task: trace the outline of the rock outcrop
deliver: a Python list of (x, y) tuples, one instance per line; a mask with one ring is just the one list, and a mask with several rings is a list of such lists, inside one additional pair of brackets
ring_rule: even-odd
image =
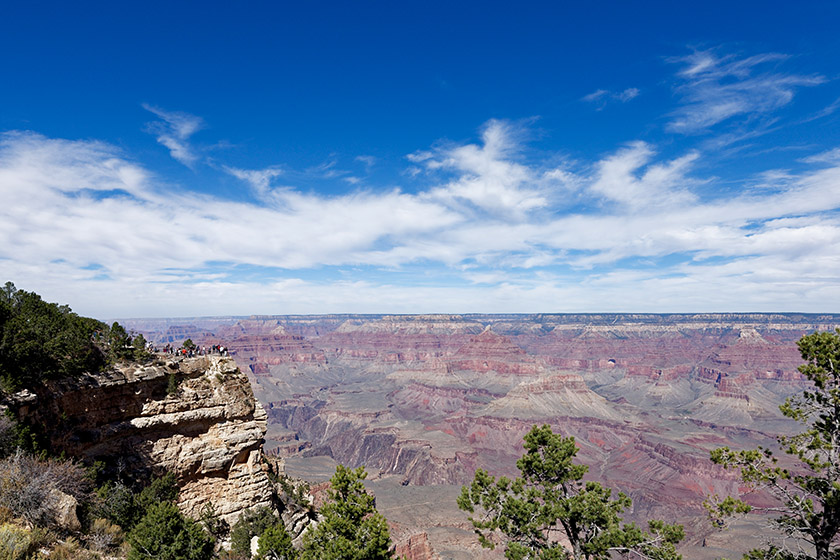
[(171, 472), (177, 476), (181, 490), (178, 504), (186, 514), (196, 518), (207, 503), (212, 503), (220, 517), (232, 524), (245, 508), (272, 505), (273, 488), (261, 453), (267, 418), (263, 408), (255, 399), (247, 377), (237, 367), (233, 359), (219, 356), (204, 356), (199, 358), (157, 360), (150, 365), (122, 364), (100, 374), (88, 374), (78, 378), (53, 382), (27, 396), (21, 395), (15, 403), (18, 415), (31, 425), (42, 428), (53, 451), (82, 459), (87, 462), (102, 461), (111, 468), (124, 470), (140, 477)]
[(400, 558), (404, 558), (407, 560), (439, 560), (439, 556), (434, 551), (428, 540), (428, 535), (424, 532), (411, 535), (404, 540), (396, 544), (395, 549), (395, 554)]

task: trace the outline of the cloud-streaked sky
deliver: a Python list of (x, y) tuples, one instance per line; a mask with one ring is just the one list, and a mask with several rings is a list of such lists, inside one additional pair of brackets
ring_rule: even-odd
[(704, 3), (693, 8), (670, 3), (497, 4), (391, 3), (172, 3), (11, 5), (0, 25), (0, 279), (100, 318), (307, 313), (840, 311), (840, 34), (840, 4)]

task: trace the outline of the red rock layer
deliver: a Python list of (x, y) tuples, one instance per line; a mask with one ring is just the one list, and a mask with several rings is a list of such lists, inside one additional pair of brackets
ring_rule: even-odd
[(326, 363), (327, 359), (323, 352), (312, 345), (306, 338), (296, 335), (270, 335), (255, 335), (234, 339), (228, 343), (229, 352), (240, 360), (245, 359), (262, 364), (273, 365), (291, 363)]
[(424, 532), (411, 535), (406, 539), (398, 543), (395, 548), (395, 553), (397, 557), (409, 560), (439, 560), (440, 557), (435, 553), (429, 542), (427, 533)]
[(545, 371), (545, 366), (514, 343), (508, 337), (499, 335), (488, 329), (479, 335), (472, 338), (465, 344), (459, 348), (451, 358), (445, 359), (448, 373), (462, 370), (480, 372), (494, 371), (501, 374), (524, 375), (535, 375)]

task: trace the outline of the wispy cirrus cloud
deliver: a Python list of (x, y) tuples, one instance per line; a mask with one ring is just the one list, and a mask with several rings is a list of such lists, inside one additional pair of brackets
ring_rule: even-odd
[(375, 156), (367, 155), (360, 155), (355, 157), (355, 161), (361, 162), (364, 166), (366, 171), (369, 172), (377, 162), (377, 158)]
[(811, 164), (815, 163), (820, 164), (836, 164), (840, 163), (840, 148), (836, 148), (815, 154), (802, 158), (802, 162)]
[(192, 167), (198, 161), (199, 157), (195, 150), (189, 142), (191, 136), (206, 126), (202, 118), (183, 112), (165, 110), (155, 106), (143, 103), (142, 108), (156, 115), (160, 120), (147, 124), (147, 130), (156, 136), (158, 142), (168, 149), (172, 157), (188, 167)]
[(609, 91), (604, 89), (599, 89), (589, 94), (588, 94), (582, 98), (583, 101), (592, 102), (602, 100), (605, 96), (609, 95)]
[(243, 169), (226, 166), (222, 166), (224, 170), (231, 175), (249, 184), (255, 195), (259, 198), (264, 200), (270, 193), (272, 188), (271, 184), (274, 179), (286, 173), (282, 168), (276, 167), (254, 170)]
[(776, 66), (789, 59), (787, 55), (776, 53), (766, 53), (743, 58), (728, 54), (720, 55), (717, 49), (697, 50), (686, 56), (669, 58), (669, 62), (683, 66), (677, 75), (680, 82), (674, 87), (681, 100), (682, 106), (671, 114), (671, 119), (666, 127), (668, 131), (684, 134), (693, 134), (707, 131), (712, 127), (740, 116), (767, 115), (790, 103), (798, 88), (820, 85), (826, 81), (820, 74), (803, 75), (778, 71)]
[(810, 116), (805, 118), (802, 122), (808, 122), (826, 117), (831, 115), (835, 113), (840, 107), (840, 98), (837, 98), (831, 103)]
[(599, 89), (581, 98), (581, 100), (589, 103), (593, 103), (597, 105), (597, 110), (601, 110), (606, 106), (608, 102), (615, 101), (625, 103), (634, 99), (640, 95), (641, 92), (639, 88), (632, 87), (616, 92), (604, 89)]

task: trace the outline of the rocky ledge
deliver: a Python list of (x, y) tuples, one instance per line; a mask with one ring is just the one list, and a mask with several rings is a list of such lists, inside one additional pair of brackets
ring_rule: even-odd
[(177, 476), (181, 487), (179, 502), (184, 513), (196, 518), (207, 503), (212, 503), (221, 518), (232, 524), (246, 508), (272, 504), (272, 486), (261, 450), (266, 430), (266, 413), (254, 397), (249, 381), (231, 358), (220, 356), (204, 356), (196, 358), (158, 358), (148, 365), (122, 364), (104, 372), (48, 384), (35, 392), (24, 392), (14, 395), (12, 404), (20, 417), (46, 435), (52, 451), (83, 459), (86, 463), (102, 461), (111, 468), (141, 476), (171, 472)]

